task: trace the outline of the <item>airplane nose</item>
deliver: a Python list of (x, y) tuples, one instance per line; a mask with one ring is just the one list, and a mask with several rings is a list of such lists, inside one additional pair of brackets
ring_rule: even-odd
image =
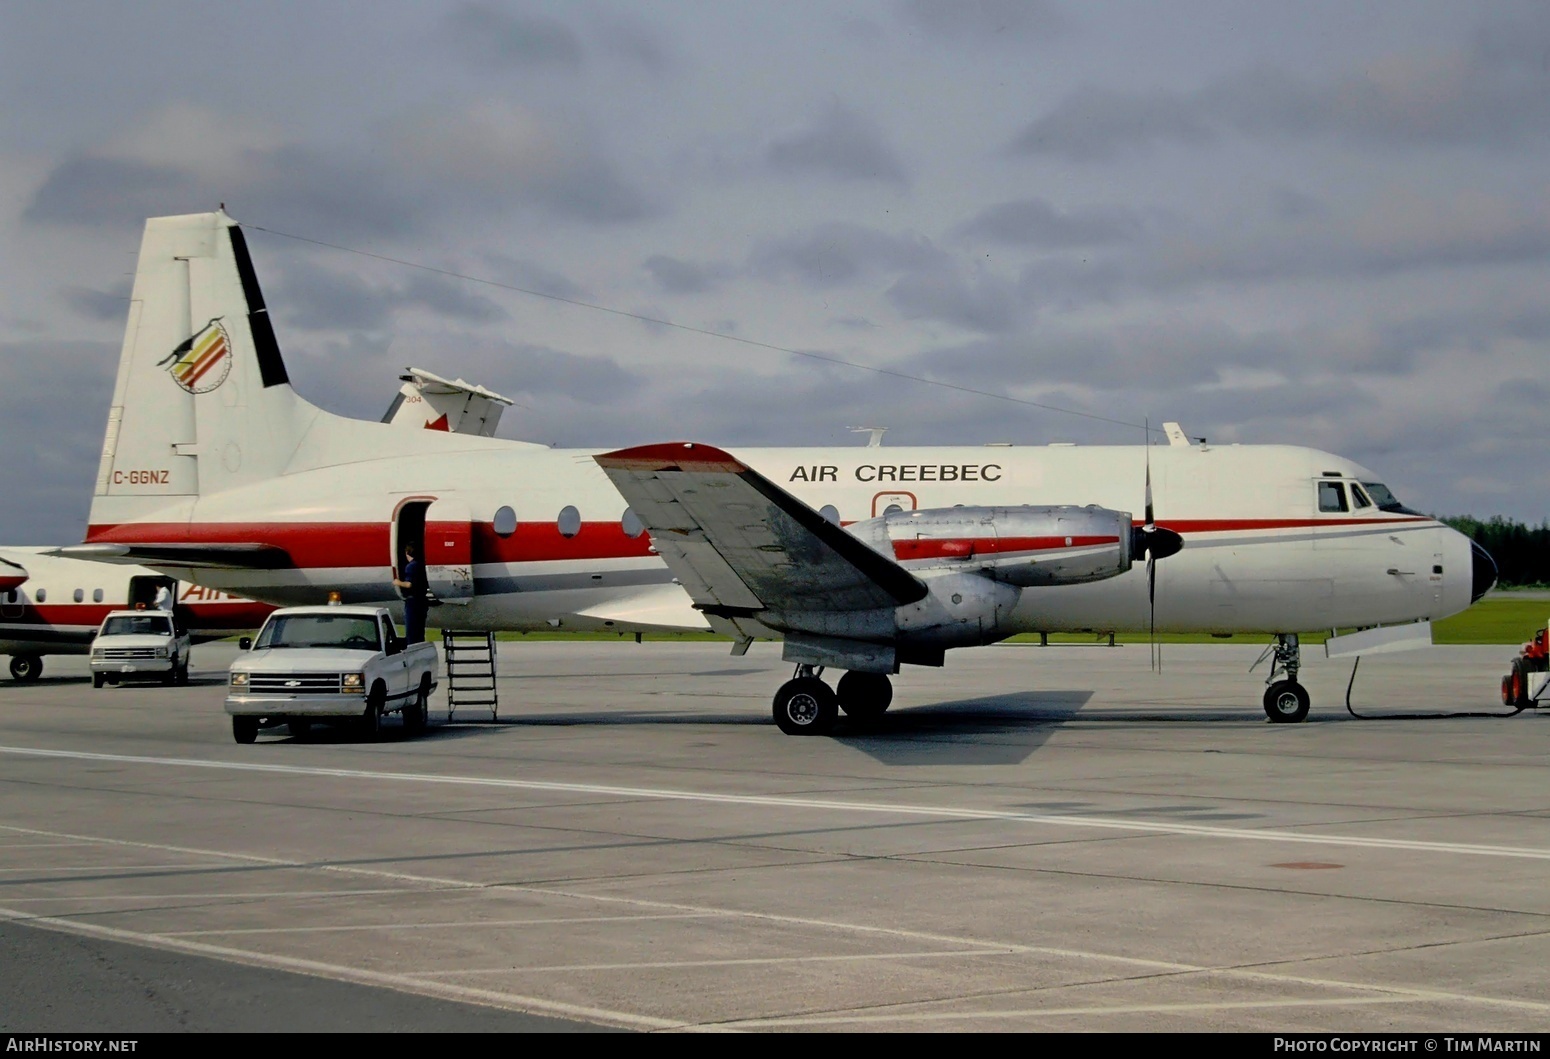
[(1471, 603), (1478, 602), (1496, 582), (1498, 574), (1498, 568), (1490, 554), (1477, 542), (1471, 541), (1472, 553), (1472, 578)]

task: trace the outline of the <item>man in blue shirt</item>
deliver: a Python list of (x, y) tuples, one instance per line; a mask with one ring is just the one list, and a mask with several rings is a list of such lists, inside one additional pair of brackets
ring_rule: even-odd
[(413, 543), (407, 543), (404, 548), (405, 557), (402, 580), (395, 578), (393, 584), (400, 590), (404, 603), (406, 642), (412, 644), (424, 641), (428, 586), (423, 564), (418, 555), (418, 547)]

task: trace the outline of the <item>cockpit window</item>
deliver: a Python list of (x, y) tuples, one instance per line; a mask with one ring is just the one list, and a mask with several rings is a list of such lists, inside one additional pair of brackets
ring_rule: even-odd
[(1318, 488), (1319, 511), (1324, 512), (1347, 512), (1348, 508), (1343, 483), (1336, 481), (1319, 481)]
[(1356, 509), (1360, 509), (1373, 506), (1372, 502), (1359, 484), (1352, 483), (1350, 487), (1353, 505)]
[(1383, 483), (1364, 482), (1363, 485), (1381, 511), (1415, 515), (1419, 513), (1403, 505)]

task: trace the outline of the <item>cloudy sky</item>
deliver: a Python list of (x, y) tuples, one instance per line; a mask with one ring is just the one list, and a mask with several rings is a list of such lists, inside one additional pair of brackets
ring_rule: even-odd
[(609, 446), (686, 437), (724, 444), (861, 444), (854, 426), (888, 426), (887, 443), (1137, 443), (1142, 421), (1176, 420), (1213, 441), (1310, 443), (1365, 462), (1422, 510), (1542, 520), (1550, 514), (1550, 5), (1532, 3), (896, 0), (850, 3), (373, 2), (0, 2), (0, 542), (66, 543), (82, 536), (143, 218), (226, 206), (245, 225), (293, 378), (309, 399), (341, 414), (380, 417), (406, 364), (472, 380), (512, 397), (500, 434), (564, 446)]

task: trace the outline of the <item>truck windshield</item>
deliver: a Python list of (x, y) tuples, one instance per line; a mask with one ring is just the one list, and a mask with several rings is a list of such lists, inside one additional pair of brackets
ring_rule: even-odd
[(263, 627), (254, 649), (332, 647), (348, 649), (377, 651), (379, 645), (376, 620), (372, 617), (364, 616), (315, 614), (276, 615)]
[(169, 618), (161, 614), (137, 614), (111, 617), (104, 622), (100, 634), (104, 636), (127, 635), (172, 635), (172, 630)]

